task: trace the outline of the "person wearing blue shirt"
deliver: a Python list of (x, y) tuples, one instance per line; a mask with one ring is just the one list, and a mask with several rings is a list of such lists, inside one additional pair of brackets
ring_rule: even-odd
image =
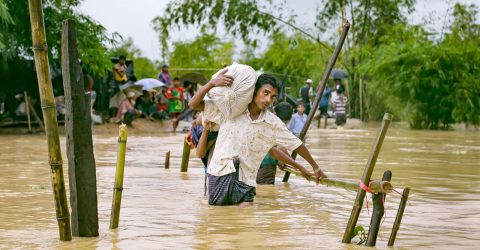
[(298, 103), (296, 108), (297, 112), (294, 114), (293, 115), (289, 125), (289, 129), (292, 133), (298, 137), (299, 136), (302, 129), (305, 124), (307, 119), (307, 115), (304, 114), (305, 110), (305, 105), (302, 103)]
[(320, 113), (319, 118), (319, 122), (318, 124), (320, 128), (321, 118), (324, 117), (325, 117), (324, 122), (324, 127), (325, 129), (327, 125), (328, 113), (328, 108), (330, 100), (331, 95), (332, 93), (332, 89), (327, 85), (323, 95), (322, 96), (319, 107)]

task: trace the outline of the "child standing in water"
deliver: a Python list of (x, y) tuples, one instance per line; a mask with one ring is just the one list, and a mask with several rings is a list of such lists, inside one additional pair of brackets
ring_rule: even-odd
[(340, 85), (337, 89), (336, 91), (337, 95), (333, 98), (332, 102), (333, 106), (333, 110), (335, 113), (336, 120), (335, 121), (336, 125), (340, 127), (346, 124), (346, 109), (348, 101), (347, 95), (346, 97), (344, 93), (344, 89), (343, 85)]
[(304, 126), (306, 122), (307, 116), (304, 114), (305, 110), (305, 105), (302, 103), (298, 103), (296, 108), (297, 112), (298, 113), (293, 114), (292, 118), (290, 122), (289, 129), (295, 136), (299, 137), (300, 133)]

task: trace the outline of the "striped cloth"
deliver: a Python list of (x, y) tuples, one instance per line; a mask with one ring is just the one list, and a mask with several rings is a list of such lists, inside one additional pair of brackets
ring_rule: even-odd
[(334, 105), (335, 109), (335, 114), (337, 115), (341, 115), (345, 114), (346, 106), (348, 102), (348, 98), (344, 95), (336, 95), (333, 99), (332, 101)]
[(253, 202), (254, 198), (256, 194), (256, 188), (248, 185), (243, 182), (239, 181), (238, 176), (238, 162), (235, 162), (236, 172), (221, 176), (215, 176), (208, 173), (209, 203), (211, 205), (220, 205), (218, 206), (234, 205), (238, 204), (242, 202)]

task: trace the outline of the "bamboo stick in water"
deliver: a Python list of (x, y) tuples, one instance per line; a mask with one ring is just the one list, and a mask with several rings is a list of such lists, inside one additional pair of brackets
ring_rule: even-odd
[(47, 140), (49, 156), (49, 160), (52, 172), (52, 183), (55, 201), (56, 214), (59, 230), (60, 240), (65, 241), (71, 241), (71, 237), (70, 216), (66, 194), (63, 171), (63, 165), (60, 146), (56, 113), (56, 108), (54, 100), (48, 57), (43, 15), (41, 0), (29, 0), (29, 9), (32, 33), (32, 37), (35, 65), (37, 74), (39, 90)]
[[(361, 189), (358, 181), (344, 180), (340, 179), (328, 178), (322, 178), (319, 183), (326, 186), (331, 186), (345, 189), (346, 190), (358, 192)], [(373, 192), (384, 193), (390, 193), (393, 189), (391, 183), (387, 181), (371, 181), (369, 187)], [(301, 173), (297, 170), (289, 166), (285, 166), (284, 170), (289, 172), (297, 176), (301, 176)], [(315, 182), (316, 180), (313, 175), (310, 180)]]
[(393, 246), (396, 238), (397, 233), (400, 227), (401, 222), (408, 198), (410, 190), (411, 189), (407, 187), (402, 191), (402, 196), (397, 213), (396, 218), (394, 222), (391, 234), (388, 242), (388, 246)]
[(110, 221), (110, 229), (114, 229), (118, 228), (120, 211), (123, 186), (124, 168), (127, 137), (127, 128), (125, 124), (119, 126), (118, 150), (117, 157), (117, 162), (114, 187), (112, 205)]
[(188, 166), (190, 155), (191, 148), (186, 139), (184, 139), (183, 151), (182, 155), (181, 166), (181, 172), (187, 172), (188, 168)]
[[(363, 175), (361, 179), (362, 183), (367, 184), (369, 183), (382, 145), (393, 116), (387, 113), (386, 113), (383, 118), (382, 124), (377, 134), (375, 142), (364, 171)], [(363, 201), (367, 192), (361, 189), (357, 192), (357, 196), (352, 210), (351, 215), (343, 236), (342, 243), (350, 243), (354, 229), (358, 220), (359, 215), (363, 205)]]
[[(305, 124), (302, 129), (300, 133), (299, 138), (304, 141), (307, 132), (320, 103), (320, 101), (325, 89), (332, 70), (336, 62), (342, 48), (348, 32), (350, 25), (347, 20), (343, 25), (342, 32), (334, 52), (331, 58), (323, 75), (315, 98)], [(291, 172), (285, 172), (283, 182), (288, 182), (289, 177)], [(295, 159), (297, 154), (295, 150), (292, 154), (292, 158)]]

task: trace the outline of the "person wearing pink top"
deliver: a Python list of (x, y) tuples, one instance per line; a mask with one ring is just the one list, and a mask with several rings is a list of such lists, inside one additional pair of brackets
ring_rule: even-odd
[(129, 92), (126, 99), (122, 101), (118, 109), (117, 116), (117, 118), (121, 120), (121, 122), (126, 124), (128, 126), (132, 126), (132, 123), (136, 118), (139, 113), (141, 113), (134, 108), (135, 102), (135, 93), (133, 92)]

